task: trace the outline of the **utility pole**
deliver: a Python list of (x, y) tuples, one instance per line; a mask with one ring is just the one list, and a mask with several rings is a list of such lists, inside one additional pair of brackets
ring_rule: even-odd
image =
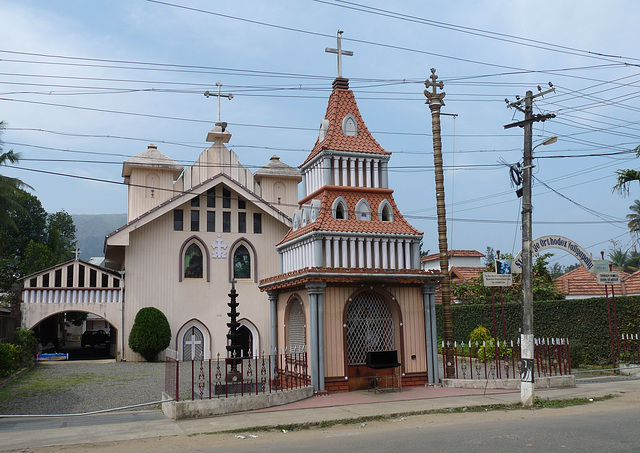
[(453, 349), (453, 335), (451, 311), (450, 285), (446, 215), (443, 164), (440, 119), (440, 110), (444, 103), (445, 92), (436, 93), (437, 88), (443, 89), (444, 85), (442, 81), (436, 82), (437, 78), (435, 68), (431, 68), (430, 80), (425, 81), (426, 90), (424, 92), (432, 114), (432, 127), (435, 173), (435, 183), (437, 207), (437, 217), (441, 274), (445, 275), (441, 283), (442, 304), (443, 308), (444, 339), (445, 343), (444, 354), (445, 358), (444, 371), (445, 378), (455, 378), (455, 372)]
[[(532, 91), (527, 91), (525, 98), (512, 103), (508, 103), (508, 107), (514, 107), (525, 114), (525, 120), (503, 126), (506, 129), (517, 126), (524, 128), (523, 173), (522, 179), (523, 189), (522, 214), (522, 314), (522, 324), (520, 345), (521, 351), (521, 401), (524, 406), (532, 406), (535, 398), (534, 385), (534, 339), (533, 326), (532, 255), (531, 251), (532, 233), (532, 160), (533, 151), (532, 144), (532, 129), (533, 123), (555, 117), (555, 114), (539, 115), (533, 115), (533, 99), (556, 90), (551, 88), (533, 95)], [(524, 103), (524, 109), (520, 105)]]

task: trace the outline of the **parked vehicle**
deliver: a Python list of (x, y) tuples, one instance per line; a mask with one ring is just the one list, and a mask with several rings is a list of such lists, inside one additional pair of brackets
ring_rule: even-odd
[(105, 344), (106, 345), (110, 340), (110, 336), (104, 330), (98, 329), (100, 330), (88, 330), (83, 333), (81, 339), (81, 347), (83, 348), (86, 346), (92, 346), (92, 347)]

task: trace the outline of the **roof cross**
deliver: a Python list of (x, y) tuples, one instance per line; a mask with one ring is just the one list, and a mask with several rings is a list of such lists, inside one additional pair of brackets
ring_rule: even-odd
[(81, 252), (77, 246), (73, 252), (75, 255), (75, 260), (78, 260), (79, 258), (79, 256)]
[(342, 50), (341, 39), (343, 32), (340, 28), (337, 32), (337, 49), (331, 48), (325, 48), (325, 52), (337, 54), (338, 77), (342, 79), (342, 55), (351, 56), (355, 54), (351, 51)]
[(220, 101), (221, 97), (225, 97), (229, 99), (230, 101), (233, 97), (233, 94), (230, 93), (226, 94), (222, 94), (221, 91), (221, 87), (223, 84), (219, 81), (215, 83), (218, 88), (218, 92), (217, 93), (213, 93), (208, 91), (205, 91), (204, 96), (208, 98), (211, 96), (216, 96), (217, 98), (217, 121), (220, 122), (220, 112), (221, 110), (220, 105)]

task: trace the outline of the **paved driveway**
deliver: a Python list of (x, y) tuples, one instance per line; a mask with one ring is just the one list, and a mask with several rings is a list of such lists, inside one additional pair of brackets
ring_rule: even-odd
[[(64, 414), (89, 412), (157, 401), (161, 399), (164, 386), (165, 363), (129, 362), (116, 362), (112, 360), (94, 361), (37, 362), (35, 368), (0, 390), (0, 414)], [(140, 409), (159, 409), (159, 405), (141, 407)]]

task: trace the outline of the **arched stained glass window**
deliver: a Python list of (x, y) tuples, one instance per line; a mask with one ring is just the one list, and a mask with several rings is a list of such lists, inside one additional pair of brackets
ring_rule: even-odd
[(233, 261), (234, 271), (233, 275), (235, 279), (247, 279), (251, 278), (251, 258), (250, 254), (248, 250), (244, 245), (240, 245), (235, 249), (233, 257)]
[(200, 247), (194, 243), (194, 244), (189, 245), (185, 253), (184, 260), (184, 278), (203, 278), (203, 256), (202, 251)]

